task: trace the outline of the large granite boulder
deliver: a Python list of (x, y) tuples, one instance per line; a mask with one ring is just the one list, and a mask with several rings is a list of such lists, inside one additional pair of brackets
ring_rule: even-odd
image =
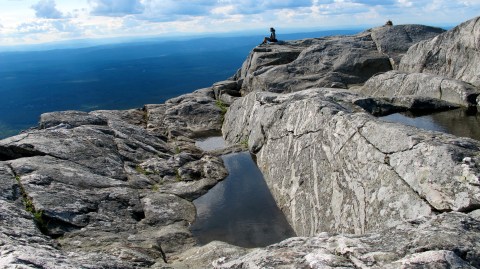
[(400, 71), (411, 73), (426, 73), (438, 75), (463, 81), (470, 83), (478, 87), (480, 86), (480, 50), (480, 45), (479, 41), (480, 33), (480, 16), (462, 24), (430, 40), (422, 41), (412, 46), (402, 59), (399, 68)]
[(275, 199), (298, 235), (313, 235), (319, 232), (344, 232), (360, 234), (386, 227), (394, 227), (404, 220), (425, 216), (444, 211), (468, 211), (480, 206), (479, 184), (480, 168), (476, 165), (480, 160), (480, 143), (474, 140), (421, 130), (411, 127), (380, 121), (353, 104), (358, 96), (345, 91), (330, 89), (311, 89), (290, 94), (252, 93), (232, 105), (226, 115), (223, 131), (225, 138), (232, 143), (248, 140), (249, 149), (256, 154), (258, 164)]
[(373, 97), (390, 97), (411, 96), (435, 98), (466, 107), (474, 106), (477, 104), (476, 99), (480, 93), (479, 89), (468, 83), (461, 81), (440, 76), (423, 73), (406, 73), (395, 71), (390, 71), (370, 78), (359, 91), (363, 94)]

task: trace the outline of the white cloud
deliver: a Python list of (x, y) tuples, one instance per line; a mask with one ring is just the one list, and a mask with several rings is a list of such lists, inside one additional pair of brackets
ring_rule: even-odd
[(58, 19), (63, 17), (63, 14), (56, 8), (56, 4), (54, 0), (41, 0), (36, 4), (31, 6), (31, 8), (35, 10), (35, 13), (36, 17), (40, 18), (53, 19)]
[(131, 14), (138, 14), (143, 13), (144, 9), (144, 5), (142, 4), (140, 0), (89, 0), (89, 4), (93, 7), (91, 13), (93, 15), (119, 17)]

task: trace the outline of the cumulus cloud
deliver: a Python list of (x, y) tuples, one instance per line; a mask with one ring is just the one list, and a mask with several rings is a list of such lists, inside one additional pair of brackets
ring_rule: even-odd
[(56, 4), (54, 0), (41, 0), (36, 4), (31, 6), (31, 8), (35, 10), (36, 17), (40, 18), (53, 19), (58, 19), (63, 17), (63, 14), (56, 8)]
[(140, 0), (89, 0), (89, 3), (93, 8), (91, 12), (92, 15), (119, 17), (132, 14), (139, 14), (143, 13), (145, 7)]

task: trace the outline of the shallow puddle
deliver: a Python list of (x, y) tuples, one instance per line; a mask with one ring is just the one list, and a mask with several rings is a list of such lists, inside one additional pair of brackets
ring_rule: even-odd
[(210, 137), (196, 141), (195, 145), (205, 151), (211, 151), (224, 148), (226, 147), (226, 143), (222, 136), (217, 136), (213, 137)]
[(248, 152), (227, 154), (222, 157), (230, 175), (223, 181), (219, 183), (206, 194), (194, 201), (197, 211), (197, 219), (191, 227), (191, 231), (201, 245), (218, 240), (242, 247), (261, 247), (276, 243), (295, 235), (292, 228), (288, 223), (283, 213), (277, 206), (263, 178), (262, 174)]
[(462, 109), (457, 109), (455, 110), (445, 111), (427, 115), (421, 115), (397, 113), (386, 116), (380, 118), (386, 121), (400, 123), (413, 126), (419, 128), (447, 133), (463, 137), (469, 137), (480, 141), (480, 113), (473, 114), (469, 113)]

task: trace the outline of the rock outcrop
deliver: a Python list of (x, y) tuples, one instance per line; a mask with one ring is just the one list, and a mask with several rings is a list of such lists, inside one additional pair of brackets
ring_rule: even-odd
[(463, 81), (470, 83), (477, 87), (480, 87), (480, 42), (479, 38), (480, 34), (480, 17), (476, 18), (463, 23), (449, 31), (439, 35), (431, 40), (422, 41), (412, 46), (401, 60), (399, 70), (404, 72), (413, 73), (429, 73)]
[(376, 44), (379, 51), (389, 56), (391, 60), (392, 66), (396, 69), (401, 59), (411, 46), (421, 41), (430, 39), (445, 31), (444, 29), (420, 25), (410, 24), (408, 25), (399, 25), (391, 26), (387, 25), (370, 29), (365, 32), (371, 32), (371, 35)]
[[(236, 74), (230, 79), (159, 104), (147, 104), (143, 109), (83, 112), (71, 111), (42, 114), (39, 125), (18, 135), (0, 141), (0, 268), (378, 268), (479, 268), (480, 261), (480, 141), (382, 121), (372, 115), (387, 114), (395, 111), (448, 109), (452, 107), (478, 105), (479, 27), (477, 18), (444, 33), (441, 29), (414, 25), (384, 26), (353, 35), (290, 41), (256, 47)], [(226, 151), (205, 152), (194, 146), (194, 138), (220, 133), (220, 127), (229, 143), (246, 145), (254, 155), (275, 199), (299, 236), (265, 248), (245, 249), (217, 241), (198, 247), (188, 228), (195, 219), (195, 208), (192, 202), (228, 174), (218, 154)]]
[(245, 93), (256, 91), (266, 91), (286, 93), (317, 87), (347, 88), (354, 85), (363, 83), (376, 73), (389, 71), (393, 68), (391, 62), (395, 65), (412, 44), (421, 40), (429, 39), (443, 31), (442, 29), (415, 25), (401, 25), (397, 26), (387, 26), (376, 28), (351, 36), (336, 36), (296, 41), (288, 41), (277, 45), (259, 46), (252, 51), (243, 65), (234, 77), (234, 80), (241, 82), (241, 91)]
[[(348, 92), (331, 89), (312, 89), (290, 94), (278, 94), (263, 92), (253, 93), (231, 105), (222, 130), (228, 142), (237, 143), (248, 138), (249, 149), (256, 154), (258, 164), (279, 206), (283, 210), (297, 234), (306, 236), (324, 232), (337, 232), (362, 233), (396, 225), (405, 220), (445, 211), (466, 211), (480, 206), (479, 184), (480, 170), (475, 163), (480, 163), (480, 143), (474, 140), (458, 139), (452, 136), (428, 132), (397, 124), (386, 123), (366, 113), (360, 113), (361, 109), (352, 104), (359, 97)], [(469, 158), (474, 165), (466, 164), (464, 158)]]
[(196, 209), (191, 201), (205, 192), (228, 174), (221, 159), (207, 154), (195, 147), (193, 140), (186, 138), (214, 131), (219, 132), (222, 114), (212, 97), (212, 89), (200, 91), (171, 100), (162, 106), (147, 105), (143, 110), (80, 112), (76, 111), (56, 112), (42, 115), (39, 127), (0, 141), (0, 161), (1, 201), (0, 264), (2, 268), (15, 268), (23, 265), (27, 268), (134, 268), (163, 264), (174, 256), (194, 246), (195, 241), (187, 227), (195, 220)]
[(298, 237), (289, 239), (264, 249), (257, 249), (242, 257), (229, 259), (224, 258), (214, 261), (214, 268), (342, 268), (474, 268), (480, 267), (479, 237), (480, 227), (480, 222), (465, 214), (457, 213), (446, 213), (430, 218), (426, 218), (401, 224), (395, 228), (361, 236), (347, 235), (333, 235), (324, 233), (311, 237)]
[[(247, 143), (250, 151), (256, 154), (256, 160), (277, 202), (298, 234), (309, 237), (292, 238), (266, 248), (254, 250), (240, 258), (223, 257), (212, 262), (215, 268), (468, 268), (480, 268), (478, 248), (480, 195), (480, 145), (479, 141), (382, 121), (365, 112), (383, 114), (405, 110), (433, 110), (459, 106), (471, 107), (478, 104), (478, 85), (470, 78), (479, 62), (476, 56), (467, 59), (468, 55), (478, 53), (477, 49), (463, 43), (478, 39), (477, 18), (428, 41), (415, 45), (401, 58), (407, 46), (382, 47), (377, 30), (359, 34), (374, 39), (379, 50), (388, 54), (394, 69), (400, 60), (400, 72), (392, 71), (374, 76), (355, 92), (329, 88), (314, 88), (321, 85), (304, 83), (303, 74), (292, 74), (283, 85), (263, 75), (276, 72), (284, 67), (263, 68), (246, 75), (243, 87), (250, 87), (249, 94), (233, 103), (226, 115), (223, 130), (224, 137), (231, 143)], [(442, 56), (446, 52), (469, 52), (458, 58), (464, 61), (451, 75), (444, 72), (429, 72), (427, 67), (420, 70), (408, 70), (402, 61), (411, 62), (413, 66), (442, 66)], [(441, 51), (436, 54), (420, 51), (429, 46), (430, 51)], [(317, 55), (317, 64), (329, 56)], [(418, 60), (427, 53), (427, 61)], [(291, 88), (295, 80), (299, 88)], [(401, 40), (393, 35), (390, 40)], [(462, 67), (472, 67), (471, 72)], [(297, 64), (296, 60), (286, 65)], [(325, 75), (317, 70), (316, 75)], [(275, 93), (253, 91), (274, 91)]]
[(374, 97), (389, 97), (410, 96), (434, 98), (465, 107), (476, 106), (477, 103), (476, 98), (480, 93), (479, 89), (468, 83), (453, 79), (446, 78), (442, 76), (434, 75), (423, 73), (404, 73), (396, 71), (390, 71), (370, 78), (359, 91), (363, 94)]

